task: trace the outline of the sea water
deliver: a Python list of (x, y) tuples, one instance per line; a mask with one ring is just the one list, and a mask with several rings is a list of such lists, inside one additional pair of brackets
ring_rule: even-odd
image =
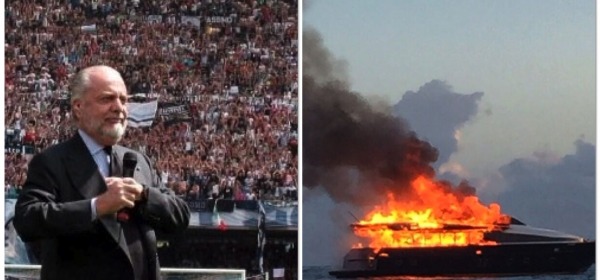
[[(573, 275), (541, 275), (531, 276), (509, 277), (459, 277), (461, 278), (453, 277), (374, 277), (368, 279), (377, 280), (448, 280), (450, 279), (481, 280), (540, 280), (544, 279), (551, 280), (585, 280), (596, 279), (595, 274), (595, 265), (592, 265), (587, 271), (581, 274)], [(328, 272), (336, 269), (330, 266), (310, 266), (308, 267), (303, 267), (302, 272), (302, 279), (313, 280), (332, 280), (337, 278), (330, 276)]]

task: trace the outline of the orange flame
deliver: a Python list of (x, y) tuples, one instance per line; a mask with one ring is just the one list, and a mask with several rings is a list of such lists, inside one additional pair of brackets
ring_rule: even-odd
[[(484, 233), (489, 231), (499, 224), (507, 224), (508, 216), (502, 214), (499, 205), (494, 203), (488, 206), (481, 204), (476, 196), (458, 196), (443, 188), (440, 183), (422, 176), (414, 180), (411, 185), (415, 198), (407, 202), (397, 201), (392, 194), (388, 194), (388, 201), (385, 208), (379, 207), (367, 214), (366, 219), (360, 221), (354, 225), (354, 231), (357, 236), (366, 237), (369, 241), (369, 247), (378, 249), (384, 247), (423, 247), (446, 246), (464, 246), (472, 244), (494, 244), (496, 243), (484, 240)], [(363, 245), (353, 245), (357, 247)]]

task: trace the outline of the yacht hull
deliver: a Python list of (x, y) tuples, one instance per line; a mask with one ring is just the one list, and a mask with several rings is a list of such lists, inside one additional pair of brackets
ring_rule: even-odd
[(451, 247), (389, 248), (381, 248), (377, 253), (371, 248), (364, 248), (352, 249), (346, 256), (344, 260), (344, 269), (335, 271), (330, 271), (330, 275), (340, 278), (346, 278), (380, 276), (506, 276), (552, 274), (575, 274), (585, 272), (595, 261), (595, 242), (546, 242), (540, 243), (505, 244), (495, 245), (475, 245)]

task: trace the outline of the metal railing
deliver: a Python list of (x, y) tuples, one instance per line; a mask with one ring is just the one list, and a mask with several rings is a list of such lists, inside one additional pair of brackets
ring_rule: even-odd
[[(203, 279), (234, 280), (246, 280), (246, 271), (242, 269), (203, 269), (181, 268), (161, 268), (161, 276), (163, 280), (198, 280)], [(15, 280), (36, 279), (40, 278), (41, 265), (27, 265), (5, 264), (5, 279)]]

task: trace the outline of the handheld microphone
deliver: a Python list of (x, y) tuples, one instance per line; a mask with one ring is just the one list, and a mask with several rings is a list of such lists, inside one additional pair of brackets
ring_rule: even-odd
[[(127, 177), (132, 178), (137, 164), (137, 157), (135, 153), (131, 152), (127, 152), (124, 154), (123, 161), (123, 178)], [(121, 222), (126, 222), (129, 220), (130, 216), (130, 209), (125, 208), (117, 212), (117, 220)]]

